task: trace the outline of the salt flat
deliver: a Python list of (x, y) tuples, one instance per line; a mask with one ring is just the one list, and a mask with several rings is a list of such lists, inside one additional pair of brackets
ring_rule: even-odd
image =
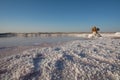
[(33, 48), (25, 51), (19, 54), (19, 53), (0, 59), (0, 80), (120, 80), (120, 39), (114, 39), (110, 37), (103, 37), (99, 38), (90, 39), (82, 40), (78, 40), (66, 42), (65, 44), (53, 46), (53, 47)]

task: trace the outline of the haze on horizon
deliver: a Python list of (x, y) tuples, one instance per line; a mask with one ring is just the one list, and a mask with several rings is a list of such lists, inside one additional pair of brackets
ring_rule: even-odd
[(5, 32), (89, 32), (92, 26), (96, 26), (99, 27), (102, 32), (116, 32), (120, 31), (120, 0), (0, 0), (0, 33)]

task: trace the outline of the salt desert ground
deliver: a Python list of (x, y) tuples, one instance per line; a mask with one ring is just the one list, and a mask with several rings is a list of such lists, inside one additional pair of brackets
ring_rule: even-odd
[[(107, 34), (103, 33), (102, 36), (103, 37), (93, 38), (87, 38), (87, 36), (85, 36), (89, 34), (79, 35), (76, 36), (78, 37), (83, 37), (87, 39), (85, 39), (75, 40), (66, 42), (62, 44), (51, 46), (36, 47), (32, 47), (24, 49), (25, 50), (21, 52), (13, 50), (9, 56), (4, 56), (0, 58), (0, 80), (120, 80), (120, 32), (116, 32), (118, 33)], [(21, 47), (17, 47), (19, 48), (22, 50), (24, 50), (20, 48)], [(2, 47), (0, 50), (1, 51), (2, 51)], [(10, 53), (8, 52), (7, 52), (8, 54)], [(0, 55), (2, 54), (1, 52)]]

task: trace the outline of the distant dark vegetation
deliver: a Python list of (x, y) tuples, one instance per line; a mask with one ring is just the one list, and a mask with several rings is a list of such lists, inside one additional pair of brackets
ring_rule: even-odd
[(10, 37), (17, 36), (15, 33), (0, 33), (0, 37)]
[[(46, 35), (49, 36), (57, 34), (59, 35), (64, 34), (78, 34), (85, 33), (85, 32), (40, 32), (36, 33), (0, 33), (0, 37), (15, 37), (19, 36), (24, 37), (38, 37), (42, 35)], [(88, 33), (87, 31), (86, 34), (87, 33)]]
[[(45, 35), (47, 36), (56, 35), (61, 35), (59, 36), (70, 34), (90, 34), (92, 32), (40, 32), (36, 33), (0, 33), (0, 38), (5, 37), (19, 37), (17, 36), (26, 37), (37, 37)], [(115, 33), (113, 32), (100, 32), (103, 33)]]

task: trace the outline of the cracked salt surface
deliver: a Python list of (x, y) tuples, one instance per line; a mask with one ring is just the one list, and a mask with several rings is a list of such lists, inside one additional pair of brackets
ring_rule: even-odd
[(120, 39), (100, 38), (96, 39), (90, 40), (78, 40), (67, 42), (66, 44), (58, 46), (50, 47), (39, 48), (35, 48), (30, 50), (25, 51), (21, 54), (18, 54), (7, 57), (0, 60), (0, 80), (120, 80)]

